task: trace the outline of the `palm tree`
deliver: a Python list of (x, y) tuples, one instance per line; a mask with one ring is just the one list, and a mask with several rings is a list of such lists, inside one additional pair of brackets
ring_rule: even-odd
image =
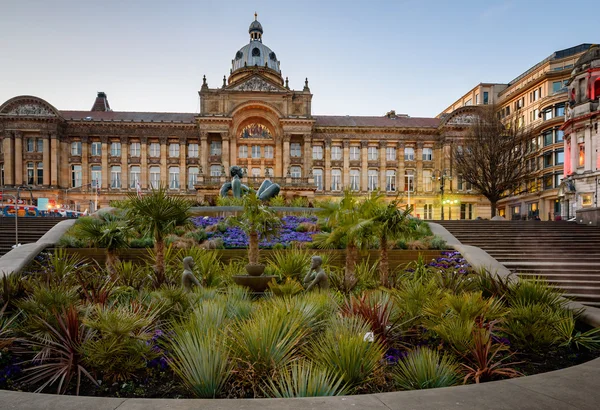
[(169, 196), (166, 188), (161, 186), (157, 189), (152, 189), (152, 193), (140, 197), (135, 193), (130, 193), (127, 200), (124, 204), (130, 218), (130, 223), (142, 231), (154, 238), (155, 264), (155, 286), (160, 286), (165, 280), (165, 244), (164, 239), (168, 234), (172, 233), (177, 226), (186, 225), (190, 223), (190, 210), (191, 204), (187, 199), (177, 196)]
[(380, 281), (383, 286), (389, 286), (389, 259), (388, 255), (389, 245), (389, 241), (397, 238), (401, 235), (409, 230), (408, 217), (412, 210), (412, 206), (402, 211), (399, 207), (400, 202), (398, 198), (388, 203), (382, 202), (382, 196), (378, 196), (371, 211), (373, 226), (379, 240), (380, 254), (379, 268), (380, 272)]
[(106, 268), (111, 277), (115, 275), (115, 266), (118, 261), (118, 250), (128, 247), (128, 241), (131, 231), (129, 226), (123, 218), (109, 212), (104, 212), (97, 215), (81, 218), (77, 221), (76, 228), (76, 234), (79, 238), (90, 242), (97, 248), (106, 248)]
[(321, 209), (318, 214), (327, 226), (331, 229), (331, 233), (325, 236), (320, 236), (315, 239), (318, 245), (324, 248), (335, 246), (345, 240), (346, 244), (346, 258), (345, 263), (344, 286), (345, 291), (349, 292), (355, 286), (357, 281), (354, 273), (359, 249), (365, 249), (373, 240), (372, 221), (368, 217), (368, 211), (373, 207), (371, 198), (359, 201), (349, 189), (345, 189), (343, 198), (338, 202), (327, 202), (320, 205)]
[(281, 224), (280, 220), (275, 213), (262, 202), (254, 192), (249, 192), (243, 199), (243, 212), (235, 218), (229, 219), (232, 224), (241, 228), (248, 236), (249, 240), (248, 253), (249, 265), (259, 265), (259, 236), (267, 238), (275, 234), (278, 230)]

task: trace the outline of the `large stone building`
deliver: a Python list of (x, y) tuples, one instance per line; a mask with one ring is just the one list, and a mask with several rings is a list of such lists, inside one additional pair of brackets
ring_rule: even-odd
[(224, 77), (220, 87), (211, 87), (204, 77), (200, 92), (200, 113), (113, 112), (104, 93), (100, 91), (90, 111), (59, 110), (47, 101), (31, 96), (17, 96), (0, 105), (0, 185), (8, 192), (24, 185), (30, 187), (35, 198), (45, 198), (80, 209), (93, 208), (97, 191), (100, 207), (139, 189), (143, 192), (163, 184), (173, 192), (201, 202), (214, 199), (229, 167), (237, 164), (247, 171), (246, 183), (256, 187), (266, 176), (285, 187), (281, 193), (287, 197), (301, 196), (310, 199), (340, 195), (345, 187), (363, 194), (379, 188), (391, 198), (400, 193), (404, 201), (416, 207), (414, 213), (426, 219), (490, 217), (489, 203), (452, 175), (451, 145), (465, 135), (468, 127), (469, 107), (458, 109), (443, 118), (414, 118), (391, 111), (382, 117), (313, 115), (311, 105), (313, 96), (307, 79), (303, 90), (292, 90), (282, 75), (277, 55), (263, 43), (263, 28), (255, 18), (249, 29), (250, 41), (234, 54), (229, 78)]
[(598, 192), (600, 180), (600, 132), (599, 128), (600, 114), (600, 47), (594, 45), (582, 56), (575, 63), (571, 76), (566, 84), (568, 96), (568, 102), (565, 121), (561, 128), (564, 133), (564, 150), (565, 154), (564, 171), (565, 180), (559, 190), (559, 199), (569, 216), (576, 216), (578, 222), (588, 224), (600, 224), (600, 217)]
[(576, 61), (590, 48), (591, 44), (583, 44), (555, 52), (514, 79), (507, 84), (481, 83), (452, 104), (437, 117), (442, 118), (459, 108), (479, 105), (494, 104), (500, 117), (504, 120), (528, 129), (533, 136), (528, 146), (527, 171), (529, 177), (519, 191), (498, 202), (498, 214), (509, 219), (531, 219), (552, 220), (572, 216), (574, 211), (564, 207), (559, 192), (563, 176), (563, 166), (565, 160), (562, 124), (565, 119), (565, 107), (567, 103), (567, 84)]

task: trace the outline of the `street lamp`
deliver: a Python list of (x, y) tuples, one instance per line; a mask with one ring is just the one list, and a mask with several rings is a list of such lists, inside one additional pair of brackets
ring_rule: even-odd
[(446, 169), (442, 170), (442, 171), (438, 170), (434, 170), (432, 174), (432, 181), (438, 180), (440, 185), (441, 199), (441, 220), (444, 220), (444, 194), (445, 184), (446, 180), (451, 181), (452, 177), (450, 171)]

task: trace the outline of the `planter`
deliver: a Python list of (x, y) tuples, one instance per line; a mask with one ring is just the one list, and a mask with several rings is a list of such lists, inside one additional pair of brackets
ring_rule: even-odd
[(266, 266), (263, 264), (247, 264), (245, 268), (248, 274), (249, 275), (254, 277), (261, 276), (264, 272)]
[(248, 287), (254, 292), (261, 293), (265, 291), (268, 287), (268, 283), (277, 276), (257, 276), (239, 275), (235, 275), (231, 277), (235, 283), (239, 285)]

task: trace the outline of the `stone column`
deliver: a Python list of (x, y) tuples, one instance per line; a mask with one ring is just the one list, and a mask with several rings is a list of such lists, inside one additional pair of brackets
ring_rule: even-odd
[(423, 143), (418, 141), (417, 145), (417, 149), (415, 154), (416, 156), (415, 160), (416, 160), (416, 187), (415, 192), (422, 192), (423, 190), (423, 152)]
[[(572, 133), (571, 136), (571, 167), (572, 173), (576, 173), (577, 169), (579, 166), (579, 162), (578, 158), (579, 152), (579, 145), (576, 133)], [(536, 160), (537, 162), (537, 157)]]
[(187, 172), (186, 162), (187, 152), (187, 142), (185, 137), (180, 137), (179, 140), (180, 157), (179, 162), (179, 166), (180, 170), (179, 179), (180, 190), (185, 191), (187, 190), (187, 178), (186, 180)]
[(592, 130), (590, 126), (586, 126), (584, 132), (585, 154), (584, 171), (591, 171), (596, 167), (593, 167), (593, 160), (595, 152), (593, 152), (592, 147), (591, 132)]
[(312, 157), (312, 137), (310, 133), (308, 133), (303, 135), (303, 162), (304, 166), (303, 175), (306, 176), (312, 175), (313, 162)]
[(324, 174), (324, 191), (329, 193), (332, 189), (331, 184), (332, 177), (331, 179), (331, 137), (326, 137), (324, 141), (324, 160), (325, 165)]
[(160, 179), (161, 185), (168, 188), (169, 179), (168, 178), (168, 170), (167, 166), (168, 148), (167, 150), (168, 138), (166, 137), (159, 137), (160, 147), (160, 174), (161, 172)]
[(3, 147), (5, 180), (5, 185), (14, 185), (14, 150), (13, 139), (14, 137), (11, 131), (4, 131)]
[(56, 133), (50, 133), (50, 158), (51, 184), (54, 188), (59, 186), (59, 176), (58, 172), (59, 158), (59, 142)]
[(128, 189), (129, 185), (129, 167), (128, 163), (129, 141), (129, 137), (120, 137), (121, 149), (121, 189)]
[(209, 154), (208, 147), (208, 134), (203, 130), (200, 134), (200, 154), (199, 152), (200, 160), (200, 165), (202, 169), (202, 173), (205, 175), (210, 175), (210, 172), (208, 168), (208, 158)]
[[(443, 159), (442, 161), (443, 167), (438, 168), (443, 172), (444, 168), (450, 174), (452, 167), (451, 161), (452, 151), (452, 145), (449, 143), (445, 143), (443, 147)], [(457, 175), (452, 175), (452, 179), (447, 181), (445, 188), (448, 192), (452, 192), (454, 189), (456, 183), (457, 185)]]
[(364, 140), (360, 142), (361, 146), (361, 188), (363, 192), (368, 192), (368, 141)]
[[(235, 136), (236, 135), (230, 134), (229, 137), (229, 148), (230, 152), (229, 159), (229, 166), (238, 165), (238, 157), (237, 142)], [(278, 148), (274, 147), (274, 158), (276, 155), (277, 149)], [(229, 172), (229, 169), (227, 169), (227, 172)]]
[(65, 189), (71, 187), (72, 183), (71, 170), (71, 165), (68, 164), (68, 160), (70, 153), (70, 143), (67, 141), (60, 141), (60, 151), (59, 156), (61, 165), (59, 169), (59, 186)]
[(101, 189), (106, 190), (110, 185), (109, 176), (108, 153), (109, 155), (108, 136), (100, 136), (101, 142)]
[(398, 144), (397, 151), (397, 188), (399, 192), (404, 192), (405, 188), (405, 168), (404, 151), (405, 145), (403, 141)]
[(343, 177), (342, 184), (343, 182), (343, 187), (346, 188), (350, 186), (350, 177), (349, 173), (350, 169), (349, 160), (349, 153), (350, 141), (348, 140), (344, 140), (343, 143)]
[(221, 162), (225, 170), (225, 175), (228, 175), (230, 166), (230, 153), (229, 134), (225, 132), (226, 133), (220, 133), (222, 141), (222, 158)]
[(50, 148), (50, 140), (48, 135), (43, 135), (43, 166), (44, 170), (43, 179), (43, 185), (46, 187), (50, 186), (51, 171), (51, 167), (50, 156), (51, 155)]
[(82, 185), (86, 190), (88, 189), (87, 185), (90, 183), (89, 178), (89, 172), (90, 172), (88, 160), (89, 160), (89, 136), (82, 136), (81, 141), (82, 150), (81, 153), (82, 178)]
[(382, 139), (379, 143), (379, 165), (380, 163), (379, 170), (379, 189), (383, 192), (387, 192), (386, 181), (386, 154), (387, 142)]
[(23, 138), (23, 134), (18, 131), (15, 132), (14, 147), (14, 180), (15, 185), (20, 186), (23, 184), (23, 144), (22, 146)]
[(289, 133), (285, 133), (283, 137), (283, 166), (282, 173), (283, 171), (283, 176), (287, 176), (290, 166), (290, 144), (291, 136)]
[(149, 166), (147, 158), (148, 154), (148, 137), (141, 137), (140, 140), (141, 149), (140, 156), (140, 187), (144, 190), (148, 188), (148, 170)]

